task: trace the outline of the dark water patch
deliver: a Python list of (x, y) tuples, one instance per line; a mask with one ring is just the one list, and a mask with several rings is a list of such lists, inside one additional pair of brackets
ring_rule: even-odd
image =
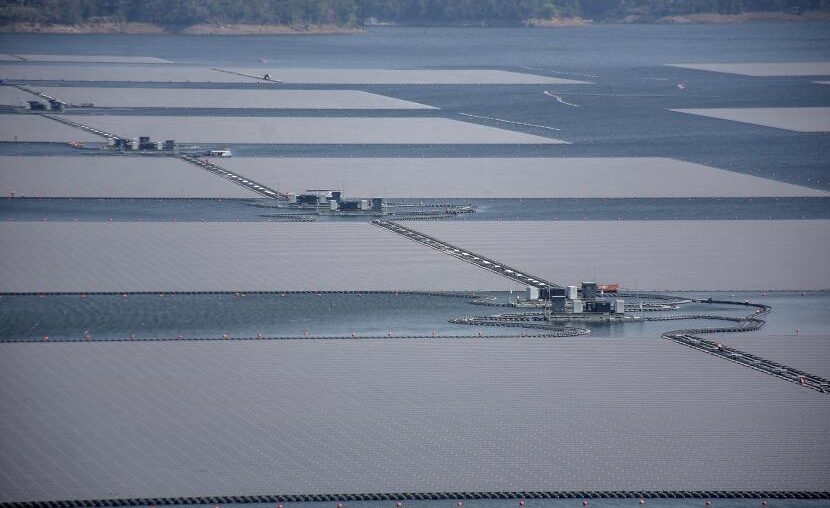
[[(463, 298), (405, 294), (376, 295), (368, 294), (286, 294), (238, 294), (196, 295), (171, 294), (145, 295), (92, 295), (4, 296), (0, 302), (0, 336), (1, 340), (18, 339), (37, 339), (47, 335), (50, 341), (83, 338), (86, 334), (97, 340), (122, 339), (134, 335), (136, 339), (189, 337), (221, 337), (225, 334), (233, 337), (280, 336), (358, 335), (415, 334), (423, 335), (460, 333), (467, 334), (476, 333), (472, 328), (448, 323), (449, 318), (473, 308)], [(505, 329), (501, 335), (518, 332)]]
[(596, 67), (615, 67), (687, 62), (718, 62), (724, 60), (723, 43), (728, 40), (729, 58), (734, 61), (755, 62), (800, 60), (811, 61), (825, 59), (830, 45), (825, 22), (757, 23), (718, 25), (597, 25), (564, 29), (397, 27), (370, 27), (365, 33), (352, 35), (233, 36), (149, 34), (114, 35), (106, 34), (3, 34), (0, 38), (4, 51), (12, 53), (55, 53), (58, 47), (63, 54), (153, 55), (179, 63), (214, 66), (263, 65), (260, 60), (265, 59), (274, 67), (364, 67), (369, 62), (380, 68), (531, 66), (537, 67), (554, 65), (561, 71), (590, 73)]
[[(672, 220), (761, 220), (830, 219), (830, 198), (632, 198), (478, 199), (474, 198), (444, 199), (404, 199), (388, 198), (389, 203), (416, 204), (475, 205), (476, 213), (462, 214), (448, 220)], [(266, 199), (238, 199), (36, 198), (6, 198), (0, 199), (0, 221), (104, 221), (191, 222), (276, 221), (273, 201)], [(318, 221), (368, 221), (376, 217), (367, 215), (353, 217), (304, 214)], [(403, 219), (393, 215), (385, 218)]]
[[(463, 297), (400, 293), (396, 294), (300, 294), (296, 293), (256, 294), (161, 294), (90, 295), (1, 295), (0, 300), (0, 341), (17, 340), (40, 340), (47, 335), (50, 341), (90, 339), (96, 340), (155, 339), (236, 337), (256, 337), (350, 336), (419, 335), (425, 336), (470, 335), (480, 332), (485, 335), (517, 336), (523, 332), (520, 328), (482, 327), (452, 324), (447, 321), (452, 317), (535, 311), (531, 308), (516, 309), (473, 305)], [(823, 311), (830, 303), (830, 292), (769, 292), (738, 292), (728, 296), (739, 301), (748, 300), (771, 305), (774, 311), (767, 317), (768, 325), (760, 334), (792, 334), (797, 327), (803, 334), (822, 333), (830, 326), (830, 319)], [(590, 337), (659, 337), (660, 333), (683, 326), (713, 326), (711, 321), (670, 321), (664, 322), (590, 323), (571, 323), (571, 326), (586, 326), (592, 330)], [(676, 312), (734, 315), (739, 316), (744, 309), (693, 303)], [(724, 298), (724, 293), (682, 294), (697, 298)], [(506, 292), (485, 294), (506, 302), (510, 295)], [(663, 313), (631, 312), (635, 315), (657, 315)], [(544, 330), (527, 330), (526, 333), (538, 333)]]

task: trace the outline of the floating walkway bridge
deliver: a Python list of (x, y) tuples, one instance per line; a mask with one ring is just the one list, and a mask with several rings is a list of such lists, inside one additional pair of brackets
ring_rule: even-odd
[(287, 200), (288, 195), (257, 182), (241, 176), (214, 163), (193, 155), (181, 154), (176, 157), (184, 161), (195, 165), (203, 169), (263, 196), (274, 199)]
[[(268, 198), (286, 200), (288, 199), (288, 195), (257, 182), (244, 177), (207, 160), (194, 155), (186, 154), (179, 154), (174, 156), (181, 160), (195, 165), (207, 171), (248, 189), (253, 192)], [(123, 138), (125, 137), (105, 131), (59, 116), (44, 113), (41, 116), (91, 133), (107, 139)]]
[(430, 236), (392, 221), (372, 220), (372, 224), (434, 249), (451, 256), (502, 276), (524, 285), (541, 289), (550, 288), (560, 288), (563, 287), (536, 276), (528, 275), (523, 271), (486, 257)]
[[(663, 333), (661, 337), (728, 360), (823, 393), (830, 393), (830, 380), (742, 351), (727, 347), (699, 336), (703, 334), (752, 332), (761, 329), (766, 322), (760, 317), (770, 312), (771, 307), (763, 304), (723, 300), (681, 299), (668, 295), (649, 295), (651, 299), (662, 301), (667, 309), (656, 307), (652, 310), (674, 310), (680, 305), (688, 303), (700, 303), (736, 305), (754, 308), (752, 313), (743, 317), (703, 314), (684, 314), (643, 318), (644, 321), (699, 320), (732, 321), (735, 326), (724, 326), (675, 330)], [(448, 243), (392, 221), (374, 220), (372, 224), (459, 259), (503, 276), (516, 282), (541, 289), (562, 287), (539, 277), (529, 275), (502, 263)], [(509, 326), (532, 328), (553, 329), (544, 316), (535, 312), (485, 316), (467, 316), (451, 319), (451, 323), (481, 326)], [(555, 332), (561, 336), (576, 336), (591, 333), (587, 328), (558, 328)], [(503, 306), (480, 298), (472, 302), (482, 305)]]
[(695, 328), (670, 331), (662, 334), (663, 338), (667, 339), (697, 350), (720, 357), (739, 364), (823, 393), (830, 393), (830, 380), (817, 375), (807, 373), (798, 369), (763, 358), (744, 351), (738, 350), (704, 338), (699, 336), (704, 334), (721, 333), (751, 332), (756, 331), (763, 327), (765, 323), (760, 317), (770, 312), (771, 307), (766, 305), (747, 302), (741, 302), (707, 299), (709, 300), (695, 300), (700, 303), (739, 305), (756, 308), (754, 312), (742, 318), (731, 318), (720, 316), (685, 316), (685, 319), (716, 319), (736, 321), (737, 325), (729, 327)]
[(104, 131), (84, 124), (70, 120), (62, 116), (53, 115), (53, 114), (42, 113), (41, 116), (64, 124), (73, 127), (86, 131), (104, 138), (122, 138), (122, 136)]

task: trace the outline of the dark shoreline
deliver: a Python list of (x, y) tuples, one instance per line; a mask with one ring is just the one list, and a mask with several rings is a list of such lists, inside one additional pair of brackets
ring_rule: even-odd
[(362, 26), (320, 25), (285, 25), (236, 23), (220, 24), (203, 23), (186, 26), (168, 26), (149, 23), (120, 23), (112, 21), (72, 24), (11, 23), (0, 26), (0, 33), (94, 34), (172, 34), (195, 35), (336, 35), (365, 33), (366, 28), (395, 26), (410, 27), (436, 27), (564, 28), (580, 27), (595, 24), (733, 24), (775, 22), (813, 22), (830, 21), (830, 11), (808, 11), (800, 14), (762, 11), (731, 14), (703, 13), (667, 16), (639, 15), (628, 15), (623, 17), (595, 20), (576, 17), (545, 19), (530, 19), (515, 23), (483, 20), (462, 20), (455, 22), (433, 22), (429, 20), (411, 20), (399, 23), (378, 21), (366, 23)]

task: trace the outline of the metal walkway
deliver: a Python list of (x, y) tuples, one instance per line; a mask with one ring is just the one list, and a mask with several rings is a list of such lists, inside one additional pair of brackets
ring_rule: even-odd
[[(771, 307), (761, 304), (708, 299), (710, 300), (696, 300), (700, 303), (740, 305), (756, 308), (754, 312), (742, 318), (705, 316), (706, 319), (719, 319), (738, 322), (735, 327), (726, 327), (699, 328), (676, 330), (663, 333), (662, 337), (694, 349), (723, 358), (733, 362), (800, 385), (824, 393), (830, 393), (830, 381), (818, 375), (810, 374), (795, 368), (785, 365), (700, 337), (701, 334), (748, 332), (759, 330), (765, 323), (760, 317), (770, 312)], [(694, 320), (696, 316), (686, 316)]]
[(37, 90), (31, 89), (24, 85), (14, 84), (9, 86), (11, 86), (31, 94), (42, 98), (48, 100), (53, 100), (58, 101), (64, 104), (66, 104), (65, 102), (55, 97), (49, 95)]
[(182, 160), (195, 165), (261, 195), (269, 198), (287, 200), (288, 195), (237, 174), (205, 159), (200, 158), (192, 155), (181, 154), (176, 157)]
[(229, 74), (241, 76), (259, 80), (263, 82), (278, 84), (284, 84), (284, 82), (280, 80), (262, 76), (255, 75), (247, 73), (218, 68), (210, 68), (212, 70)]
[(522, 271), (481, 255), (445, 242), (392, 221), (372, 220), (371, 224), (385, 229), (414, 241), (430, 247), (443, 253), (472, 264), (524, 285), (541, 289), (552, 288), (561, 288), (561, 286), (536, 276), (530, 275)]
[(687, 333), (668, 332), (662, 336), (673, 341), (700, 351), (708, 353), (785, 380), (796, 383), (823, 393), (830, 393), (830, 381), (822, 377), (804, 372), (800, 370), (739, 350)]
[(78, 128), (83, 130), (105, 138), (125, 138), (121, 136), (94, 128), (78, 122), (73, 121), (61, 116), (57, 116), (50, 114), (42, 113), (41, 116), (73, 127)]
[[(269, 198), (287, 200), (288, 195), (268, 187), (260, 183), (246, 178), (209, 161), (192, 155), (180, 154), (175, 156), (184, 161), (195, 165), (212, 173), (248, 189), (256, 193)], [(119, 135), (100, 130), (84, 124), (70, 120), (66, 118), (44, 113), (40, 116), (77, 128), (81, 129), (105, 138), (125, 138)]]

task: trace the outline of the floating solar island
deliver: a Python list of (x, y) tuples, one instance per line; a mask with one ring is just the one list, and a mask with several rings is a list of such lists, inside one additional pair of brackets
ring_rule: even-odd
[[(179, 65), (159, 58), (29, 53), (1, 53), (0, 142), (12, 148), (0, 157), (0, 192), (12, 212), (47, 201), (60, 219), (6, 220), (0, 230), (0, 508), (65, 508), (127, 506), (330, 503), (339, 508), (352, 502), (462, 504), (465, 499), (519, 500), (618, 498), (760, 498), (830, 499), (830, 413), (826, 334), (782, 335), (766, 291), (795, 295), (830, 287), (826, 256), (829, 220), (535, 220), (478, 220), (484, 199), (526, 200), (823, 200), (828, 191), (664, 155), (585, 157), (568, 132), (576, 123), (562, 89), (594, 87), (586, 81), (499, 69), (333, 69)], [(663, 113), (687, 125), (815, 137), (830, 130), (827, 107), (693, 107), (678, 102)], [(559, 127), (445, 110), (423, 101), (442, 86), (497, 90), (514, 87), (554, 108)], [(821, 75), (830, 72), (826, 61), (790, 64), (677, 64), (671, 72), (708, 71), (747, 78)], [(190, 200), (255, 209), (255, 220), (203, 221), (194, 216), (147, 221), (164, 205), (181, 211)], [(363, 328), (310, 330), (327, 311)], [(139, 219), (103, 218), (101, 212), (137, 209)], [(418, 156), (438, 147), (459, 157)], [(788, 308), (804, 314), (819, 305), (800, 302)], [(394, 97), (395, 86), (426, 93)], [(267, 157), (239, 157), (246, 150), (267, 150)], [(731, 295), (735, 287), (755, 291), (751, 298)], [(406, 157), (370, 157), (406, 148)], [(65, 214), (92, 208), (80, 221)], [(282, 149), (315, 155), (280, 157)]]

